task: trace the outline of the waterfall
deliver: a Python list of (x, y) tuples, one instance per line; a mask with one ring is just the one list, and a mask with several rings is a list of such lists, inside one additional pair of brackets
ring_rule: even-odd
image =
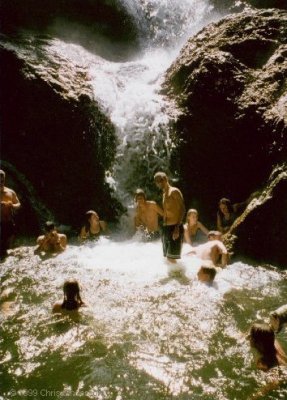
[(184, 42), (208, 21), (217, 17), (213, 14), (208, 0), (122, 0), (123, 4), (134, 18), (139, 29), (142, 48), (139, 54), (132, 61), (122, 62), (97, 61), (90, 64), (90, 74), (94, 90), (95, 96), (110, 117), (116, 128), (119, 141), (116, 162), (112, 171), (108, 171), (107, 180), (115, 186), (118, 197), (126, 205), (136, 187), (143, 187), (149, 193), (152, 182), (151, 178), (156, 170), (169, 170), (170, 153), (173, 145), (169, 132), (169, 120), (176, 118), (176, 110), (160, 92), (163, 75), (177, 55)]

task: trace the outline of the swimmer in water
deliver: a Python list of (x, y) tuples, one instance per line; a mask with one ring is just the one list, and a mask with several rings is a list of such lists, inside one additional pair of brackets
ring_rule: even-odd
[(206, 264), (202, 264), (197, 274), (198, 280), (201, 282), (211, 285), (213, 282), (217, 272), (215, 267), (210, 263), (211, 264), (204, 263)]
[(69, 279), (64, 282), (63, 290), (64, 294), (64, 298), (63, 302), (56, 302), (53, 307), (52, 311), (54, 312), (52, 313), (59, 313), (67, 311), (78, 311), (79, 308), (85, 305), (85, 304), (82, 300), (80, 294), (80, 289), (78, 281), (74, 279)]
[(276, 366), (281, 365), (287, 365), (287, 360), (286, 355), (278, 342), (275, 338), (275, 334), (273, 330), (269, 325), (261, 323), (255, 323), (251, 326), (248, 337), (251, 347), (255, 349), (258, 353), (258, 357), (256, 363), (257, 368), (266, 371)]
[(47, 221), (45, 224), (45, 234), (38, 237), (37, 239), (37, 243), (38, 245), (34, 252), (36, 254), (38, 254), (42, 252), (49, 253), (58, 253), (62, 252), (66, 249), (67, 243), (67, 238), (65, 234), (61, 234), (56, 231), (55, 224), (51, 221)]
[(270, 324), (273, 329), (276, 333), (279, 333), (282, 329), (285, 323), (286, 325), (287, 321), (287, 305), (283, 305), (274, 311), (270, 313)]

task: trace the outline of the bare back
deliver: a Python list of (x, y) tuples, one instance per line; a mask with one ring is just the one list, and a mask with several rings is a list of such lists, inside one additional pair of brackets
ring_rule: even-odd
[(145, 201), (145, 203), (141, 206), (137, 208), (136, 212), (135, 221), (135, 225), (136, 227), (143, 226), (150, 232), (155, 232), (159, 230), (158, 217), (159, 215), (163, 216), (163, 212), (161, 208), (153, 201)]

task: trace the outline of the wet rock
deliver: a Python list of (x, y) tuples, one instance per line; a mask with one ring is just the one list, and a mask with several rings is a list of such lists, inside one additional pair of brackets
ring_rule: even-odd
[(227, 17), (217, 23), (209, 25), (187, 42), (176, 61), (167, 72), (164, 90), (177, 104), (181, 113), (174, 127), (174, 139), (178, 147), (173, 156), (173, 168), (179, 172), (187, 205), (197, 207), (210, 223), (215, 225), (217, 202), (222, 197), (229, 197), (234, 203), (245, 199), (268, 179), (274, 165), (285, 160), (287, 155), (287, 94), (286, 90), (287, 74), (287, 14), (284, 10), (271, 10), (249, 11)]
[(237, 254), (242, 254), (245, 258), (255, 260), (260, 263), (265, 262), (287, 269), (287, 249), (286, 245), (287, 227), (287, 164), (281, 166), (275, 168), (262, 192), (252, 201), (242, 215), (236, 220), (226, 238), (227, 245)]
[(106, 171), (112, 164), (116, 146), (116, 140), (113, 126), (94, 99), (87, 69), (54, 51), (51, 40), (46, 37), (26, 36), (14, 41), (2, 40), (0, 51), (1, 62), (2, 148), (1, 157), (23, 175), (31, 184), (46, 207), (52, 211), (58, 221), (64, 224), (78, 227), (83, 214), (87, 209), (97, 209), (103, 219), (114, 217), (116, 204), (111, 198), (110, 190), (104, 180)]
[(211, 0), (211, 4), (213, 5), (216, 10), (222, 13), (235, 12), (242, 11), (245, 7), (245, 9), (249, 7), (259, 8), (263, 9), (264, 8), (272, 8), (287, 9), (287, 4), (285, 0)]
[(15, 33), (22, 29), (32, 29), (37, 32), (48, 33), (74, 43), (79, 43), (89, 49), (110, 59), (124, 58), (131, 55), (132, 49), (138, 47), (138, 32), (134, 20), (122, 2), (115, 0), (51, 0), (43, 2), (42, 0), (3, 0), (0, 5), (1, 19), (1, 31), (6, 34)]

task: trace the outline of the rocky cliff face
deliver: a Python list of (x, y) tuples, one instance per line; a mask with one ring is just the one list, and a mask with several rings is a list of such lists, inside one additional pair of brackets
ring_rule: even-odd
[(105, 171), (110, 167), (115, 153), (116, 141), (113, 126), (95, 101), (86, 69), (53, 52), (51, 39), (44, 37), (27, 36), (12, 41), (2, 40), (0, 56), (1, 63), (2, 147), (1, 158), (11, 164), (29, 180), (46, 206), (52, 211), (61, 223), (78, 227), (84, 212), (90, 208), (98, 210), (102, 217), (109, 218), (115, 215), (116, 204), (111, 198), (110, 191), (104, 181)]
[(181, 113), (174, 128), (174, 136), (179, 148), (174, 154), (174, 167), (180, 172), (187, 204), (198, 207), (202, 213), (214, 221), (218, 200), (222, 197), (229, 197), (234, 202), (243, 200), (266, 181), (272, 170), (273, 165), (285, 160), (287, 155), (287, 93), (286, 89), (287, 77), (287, 13), (281, 10), (251, 11), (229, 16), (218, 23), (209, 25), (195, 36), (189, 40), (176, 61), (167, 72), (164, 91), (176, 101)]
[(236, 220), (226, 238), (227, 243), (235, 254), (240, 254), (247, 258), (274, 265), (286, 268), (287, 264), (286, 230), (287, 222), (287, 165), (284, 164), (275, 168), (263, 190), (249, 205), (242, 215)]
[(272, 8), (287, 9), (287, 2), (284, 0), (229, 0), (211, 0), (211, 4), (213, 5), (215, 9), (223, 13), (242, 11), (245, 7), (252, 7), (261, 9), (266, 8)]
[(139, 45), (138, 36), (139, 33), (133, 19), (121, 1), (113, 0), (51, 0), (47, 1), (39, 0), (2, 0), (0, 4), (1, 22), (0, 31), (9, 35), (24, 29), (28, 29), (47, 34), (80, 44), (88, 49), (104, 56), (104, 57), (113, 59), (126, 58), (137, 49)]

